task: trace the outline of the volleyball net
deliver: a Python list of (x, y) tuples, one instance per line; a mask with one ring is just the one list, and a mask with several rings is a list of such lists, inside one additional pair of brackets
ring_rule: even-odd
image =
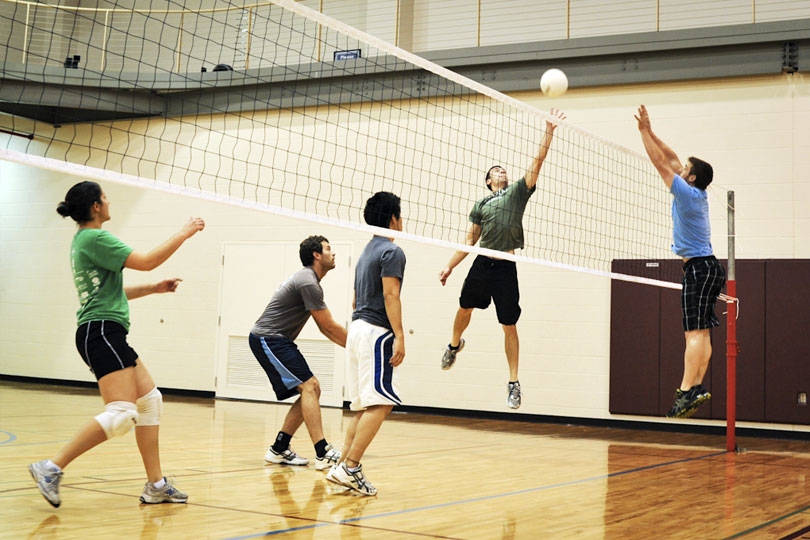
[[(314, 221), (367, 230), (362, 214), (364, 202), (377, 190), (391, 191), (401, 197), (406, 230), (392, 235), (452, 248), (676, 288), (680, 273), (643, 279), (645, 261), (672, 260), (670, 198), (648, 159), (521, 102), (307, 7), (314, 2), (285, 0), (191, 12), (187, 2), (169, 2), (163, 11), (135, 11), (112, 1), (107, 9), (72, 8), (1, 0), (0, 35), (6, 35), (0, 87), (0, 158), (83, 176), (175, 192)], [(548, 122), (559, 124), (523, 218), (526, 247), (511, 255), (464, 245), (473, 203), (489, 194), (483, 177), (492, 164), (504, 166), (512, 183), (522, 177), (537, 154)], [(616, 273), (615, 261), (626, 261)]]

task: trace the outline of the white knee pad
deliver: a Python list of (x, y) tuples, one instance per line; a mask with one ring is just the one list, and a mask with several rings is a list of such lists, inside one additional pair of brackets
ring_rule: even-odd
[(138, 426), (152, 426), (159, 425), (159, 421), (163, 408), (162, 393), (155, 387), (152, 391), (137, 399)]
[(95, 417), (96, 421), (101, 425), (108, 439), (119, 436), (125, 435), (138, 421), (138, 415), (135, 403), (120, 401), (114, 401), (109, 403), (105, 407), (105, 411)]

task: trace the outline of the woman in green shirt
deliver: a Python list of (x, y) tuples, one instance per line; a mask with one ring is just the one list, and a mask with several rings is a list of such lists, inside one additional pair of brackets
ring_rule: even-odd
[(58, 487), (65, 467), (78, 456), (109, 438), (125, 435), (134, 425), (138, 447), (142, 457), (148, 480), (140, 498), (143, 503), (186, 502), (188, 497), (163, 476), (160, 465), (158, 440), (159, 420), (162, 409), (162, 397), (146, 368), (126, 340), (129, 327), (128, 300), (156, 293), (174, 292), (181, 280), (177, 278), (165, 280), (155, 284), (127, 287), (123, 285), (123, 269), (152, 270), (167, 260), (183, 242), (205, 227), (201, 218), (191, 218), (180, 231), (149, 252), (135, 251), (102, 228), (103, 223), (110, 220), (109, 201), (99, 185), (89, 180), (73, 185), (57, 208), (58, 213), (77, 222), (78, 230), (71, 244), (70, 260), (80, 304), (77, 316), (76, 346), (81, 356), (97, 379), (105, 410), (84, 426), (75, 437), (51, 459), (32, 464), (28, 467), (41, 493), (52, 506), (58, 507), (61, 503)]

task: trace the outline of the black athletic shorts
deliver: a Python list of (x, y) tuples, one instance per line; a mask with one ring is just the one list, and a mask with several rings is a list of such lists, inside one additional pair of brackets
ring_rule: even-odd
[(91, 321), (84, 323), (77, 328), (76, 335), (76, 346), (79, 353), (97, 380), (110, 373), (130, 367), (135, 367), (138, 355), (126, 342), (127, 330), (119, 323), (107, 320), (101, 321)]
[(311, 378), (313, 375), (305, 359), (293, 341), (283, 337), (263, 337), (250, 333), (249, 338), (249, 345), (254, 355), (266, 373), (269, 379), (278, 400), (284, 400), (299, 393), (297, 387)]
[(726, 276), (724, 268), (714, 256), (692, 258), (685, 262), (683, 266), (682, 294), (683, 330), (688, 331), (718, 327), (720, 323), (714, 312), (714, 305), (725, 284)]
[(459, 300), (460, 306), (465, 309), (473, 308), (486, 309), (494, 299), (498, 321), (504, 325), (513, 325), (517, 323), (521, 313), (516, 265), (513, 261), (495, 259), (479, 255), (474, 261), (462, 288)]

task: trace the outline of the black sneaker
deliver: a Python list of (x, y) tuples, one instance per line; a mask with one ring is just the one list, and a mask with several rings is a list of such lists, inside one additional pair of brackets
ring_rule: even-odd
[(682, 417), (687, 408), (689, 401), (688, 396), (690, 391), (685, 392), (680, 389), (676, 389), (675, 396), (675, 401), (672, 407), (665, 415), (668, 418)]
[(711, 398), (711, 394), (701, 385), (695, 385), (687, 391), (677, 389), (675, 395), (675, 402), (670, 410), (667, 412), (666, 417), (671, 418), (689, 418), (696, 412), (700, 405), (707, 401)]
[(691, 417), (703, 403), (711, 399), (711, 395), (701, 384), (693, 386), (689, 391), (688, 394), (690, 401), (688, 408), (681, 417)]

